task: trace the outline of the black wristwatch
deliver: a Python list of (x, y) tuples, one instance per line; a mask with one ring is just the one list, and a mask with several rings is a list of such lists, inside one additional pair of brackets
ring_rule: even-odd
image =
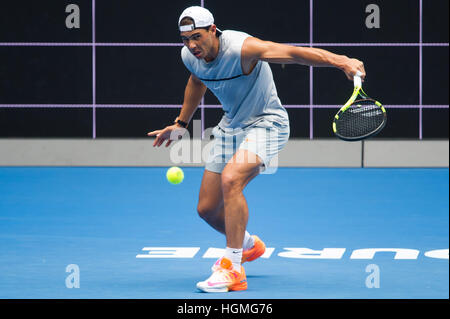
[(188, 123), (185, 122), (178, 119), (178, 117), (177, 117), (174, 122), (175, 123), (180, 125), (184, 128), (187, 128), (188, 124)]

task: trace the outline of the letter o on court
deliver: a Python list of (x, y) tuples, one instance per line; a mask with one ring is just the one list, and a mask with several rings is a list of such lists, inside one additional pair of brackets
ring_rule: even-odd
[(449, 259), (449, 249), (442, 249), (438, 250), (434, 250), (426, 252), (425, 253), (424, 255), (427, 257), (432, 258), (445, 259)]

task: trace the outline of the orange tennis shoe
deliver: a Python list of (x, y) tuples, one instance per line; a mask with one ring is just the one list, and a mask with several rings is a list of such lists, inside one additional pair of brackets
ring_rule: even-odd
[(251, 248), (247, 250), (243, 250), (242, 258), (241, 263), (253, 261), (263, 255), (266, 249), (266, 247), (264, 243), (258, 236), (254, 235), (250, 236), (254, 239), (254, 246)]
[[(243, 250), (242, 256), (241, 263), (249, 262), (254, 260), (258, 258), (263, 255), (266, 249), (266, 247), (264, 243), (258, 236), (254, 235), (250, 236), (254, 239), (254, 245), (251, 249)], [(220, 263), (223, 257), (220, 257), (211, 268), (212, 272), (216, 271), (220, 266)]]
[(202, 291), (211, 293), (246, 290), (247, 288), (247, 281), (245, 271), (241, 265), (241, 271), (240, 273), (234, 270), (231, 261), (226, 257), (221, 258), (219, 267), (207, 280), (197, 283), (197, 288)]

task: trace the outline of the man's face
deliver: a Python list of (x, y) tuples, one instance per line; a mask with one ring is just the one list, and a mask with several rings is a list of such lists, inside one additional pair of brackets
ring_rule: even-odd
[(213, 40), (215, 36), (213, 31), (211, 28), (208, 31), (204, 29), (196, 29), (192, 31), (185, 32), (181, 32), (180, 35), (184, 44), (196, 58), (201, 59), (207, 58), (210, 54), (213, 49)]

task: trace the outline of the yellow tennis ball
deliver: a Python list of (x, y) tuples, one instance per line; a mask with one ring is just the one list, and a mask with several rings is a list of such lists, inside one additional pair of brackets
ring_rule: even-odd
[(173, 184), (178, 184), (182, 182), (184, 178), (184, 173), (182, 169), (178, 167), (172, 167), (168, 169), (166, 175), (168, 181)]

